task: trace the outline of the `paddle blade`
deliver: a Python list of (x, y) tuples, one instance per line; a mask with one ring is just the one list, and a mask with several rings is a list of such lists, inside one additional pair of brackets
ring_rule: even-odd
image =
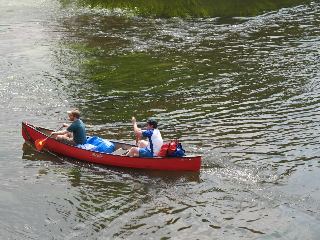
[(46, 140), (47, 139), (39, 139), (35, 141), (35, 145), (37, 150), (40, 151), (43, 147)]

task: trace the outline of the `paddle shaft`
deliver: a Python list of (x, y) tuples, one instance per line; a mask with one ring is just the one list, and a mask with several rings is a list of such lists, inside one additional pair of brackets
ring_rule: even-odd
[[(56, 131), (55, 132), (61, 131), (60, 130), (65, 126), (62, 126)], [(51, 133), (50, 136), (49, 135), (46, 139), (50, 137), (54, 134)]]
[[(46, 140), (54, 134), (51, 133), (48, 137), (41, 141), (45, 141)], [(61, 130), (64, 126), (63, 126), (59, 128), (56, 132)]]

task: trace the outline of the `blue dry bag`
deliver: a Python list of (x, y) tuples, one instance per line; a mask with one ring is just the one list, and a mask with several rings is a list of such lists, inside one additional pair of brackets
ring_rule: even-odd
[(115, 149), (115, 147), (113, 143), (105, 139), (100, 138), (96, 136), (92, 137), (90, 137), (88, 138), (86, 143), (89, 144), (93, 145), (97, 147), (97, 151), (107, 153), (112, 153)]

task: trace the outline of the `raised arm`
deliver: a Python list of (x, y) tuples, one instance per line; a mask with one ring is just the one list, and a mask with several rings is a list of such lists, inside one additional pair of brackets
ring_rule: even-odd
[(138, 128), (135, 117), (132, 117), (133, 127), (134, 127), (134, 131), (137, 137), (140, 137), (142, 134), (142, 132), (140, 128)]

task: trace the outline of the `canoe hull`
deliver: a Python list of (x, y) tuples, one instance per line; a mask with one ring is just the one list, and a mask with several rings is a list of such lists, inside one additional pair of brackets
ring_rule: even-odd
[[(54, 152), (58, 153), (85, 161), (96, 163), (122, 167), (139, 168), (149, 169), (170, 170), (199, 171), (201, 164), (201, 156), (188, 156), (180, 157), (148, 158), (128, 157), (124, 155), (120, 155), (105, 153), (83, 149), (60, 142), (51, 137), (46, 140), (44, 148)], [(49, 136), (52, 130), (41, 128), (37, 128), (32, 125), (22, 121), (22, 134), (24, 139), (29, 142), (34, 143), (38, 139), (43, 139)], [(116, 149), (129, 149), (134, 146), (129, 144), (113, 141), (115, 143)]]

